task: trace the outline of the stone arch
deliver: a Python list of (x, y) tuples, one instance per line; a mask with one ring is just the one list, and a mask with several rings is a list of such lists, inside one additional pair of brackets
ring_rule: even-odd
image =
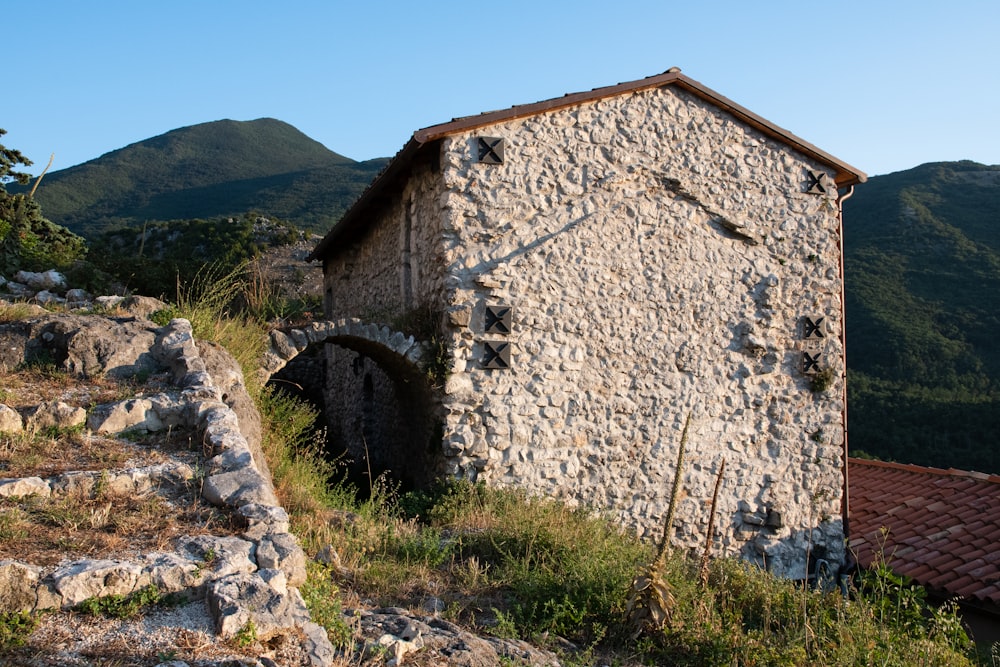
[(292, 359), (312, 345), (330, 342), (368, 354), (401, 371), (410, 374), (422, 375), (427, 371), (424, 360), (426, 345), (413, 337), (391, 329), (386, 326), (364, 322), (355, 318), (346, 318), (341, 320), (313, 322), (304, 327), (271, 331), (269, 349), (265, 353), (262, 366), (261, 383), (265, 382)]
[(427, 344), (388, 327), (355, 319), (315, 322), (304, 327), (272, 331), (259, 380), (264, 383), (303, 354), (321, 348), (323, 399), (329, 444), (335, 454), (344, 454), (352, 479), (363, 493), (375, 477), (384, 475), (399, 483), (404, 490), (426, 487), (444, 471), (441, 438), (440, 399), (429, 381), (425, 360)]

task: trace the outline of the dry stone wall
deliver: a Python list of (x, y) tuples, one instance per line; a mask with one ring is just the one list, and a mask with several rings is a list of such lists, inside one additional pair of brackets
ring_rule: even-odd
[[(206, 534), (183, 536), (172, 542), (173, 550), (100, 558), (67, 559), (53, 569), (13, 560), (0, 560), (0, 612), (70, 610), (87, 599), (135, 593), (151, 585), (161, 593), (178, 593), (203, 603), (213, 623), (211, 635), (230, 640), (251, 622), (262, 642), (280, 635), (297, 638), (302, 659), (312, 665), (331, 665), (334, 650), (323, 628), (312, 622), (298, 587), (306, 581), (306, 555), (290, 531), (288, 515), (278, 501), (260, 448), (260, 419), (245, 388), (242, 373), (228, 354), (209, 343), (197, 344), (189, 321), (177, 318), (162, 328), (142, 319), (117, 319), (92, 316), (46, 315), (35, 319), (4, 324), (0, 330), (5, 352), (0, 369), (13, 366), (14, 358), (42, 346), (79, 374), (79, 359), (89, 360), (89, 372), (100, 375), (125, 368), (138, 369), (142, 360), (153, 360), (156, 371), (166, 371), (170, 382), (163, 392), (97, 406), (88, 411), (55, 402), (32, 411), (25, 421), (29, 429), (40, 412), (62, 427), (85, 423), (89, 433), (160, 432), (179, 425), (198, 433), (203, 453), (212, 455), (197, 472), (187, 463), (175, 462), (121, 470), (71, 471), (45, 479), (38, 477), (0, 479), (0, 498), (10, 499), (88, 494), (99, 485), (113, 493), (139, 495), (199, 485), (204, 499), (231, 512), (234, 524), (244, 526), (239, 536)], [(3, 431), (16, 433), (25, 427), (17, 411), (7, 409), (17, 418), (6, 421)], [(161, 641), (141, 635), (134, 642)], [(150, 336), (133, 335), (142, 330)]]

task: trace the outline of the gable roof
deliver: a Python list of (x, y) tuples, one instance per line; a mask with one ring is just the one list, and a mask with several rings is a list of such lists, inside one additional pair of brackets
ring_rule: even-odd
[(698, 82), (685, 76), (675, 67), (661, 74), (638, 80), (576, 93), (567, 94), (561, 97), (460, 118), (416, 131), (412, 137), (310, 254), (306, 261), (322, 258), (334, 250), (334, 242), (353, 231), (364, 227), (364, 212), (383, 198), (396, 180), (405, 173), (423, 147), (450, 135), (506, 121), (525, 117), (618, 95), (659, 87), (672, 86), (682, 89), (719, 108), (774, 139), (831, 168), (835, 174), (834, 179), (838, 187), (846, 187), (866, 181), (867, 177), (863, 172), (841, 161), (788, 131), (773, 124)]
[(967, 600), (1000, 606), (1000, 476), (850, 458), (848, 462), (850, 486), (850, 547), (863, 567), (870, 566), (880, 550), (895, 573), (907, 576), (932, 591), (959, 596)]

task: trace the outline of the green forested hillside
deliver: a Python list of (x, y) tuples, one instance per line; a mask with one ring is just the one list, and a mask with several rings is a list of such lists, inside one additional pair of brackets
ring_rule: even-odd
[(850, 447), (888, 460), (1000, 473), (1000, 450), (992, 442), (1000, 432), (1000, 273), (1000, 167), (961, 162), (924, 164), (918, 168), (869, 179), (845, 205), (845, 229)]
[[(870, 178), (845, 205), (845, 234), (850, 447), (887, 460), (1000, 473), (1000, 449), (992, 444), (1000, 429), (1000, 265), (1000, 167), (961, 162), (928, 164), (906, 171)], [(49, 219), (99, 244), (104, 255), (139, 242), (139, 260), (151, 250), (142, 244), (174, 227), (176, 261), (202, 258), (185, 247), (201, 237), (235, 247), (243, 243), (248, 211), (279, 219), (296, 228), (324, 234), (386, 164), (385, 158), (358, 163), (332, 152), (289, 125), (271, 118), (245, 122), (220, 121), (187, 127), (114, 151), (88, 163), (47, 175), (35, 196)], [(140, 267), (106, 266), (135, 280), (155, 274)], [(173, 282), (182, 264), (166, 266), (166, 255), (156, 255), (167, 281)], [(104, 231), (130, 227), (132, 235), (104, 235)], [(217, 231), (205, 236), (207, 226)]]
[(223, 120), (183, 128), (119, 149), (86, 163), (46, 175), (35, 196), (50, 220), (90, 239), (109, 229), (140, 226), (148, 222), (241, 215), (251, 210), (284, 219), (303, 229), (325, 232), (353, 202), (386, 162), (383, 158), (359, 163), (333, 152), (286, 123), (271, 118), (252, 121)]

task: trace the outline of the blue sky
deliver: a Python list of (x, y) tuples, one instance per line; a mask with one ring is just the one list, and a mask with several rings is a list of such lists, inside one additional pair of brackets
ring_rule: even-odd
[(33, 3), (5, 1), (0, 12), (7, 44), (2, 144), (19, 150), (36, 163), (29, 171), (37, 174), (55, 152), (54, 170), (65, 168), (179, 127), (221, 119), (279, 118), (340, 154), (359, 160), (393, 155), (417, 129), (457, 117), (645, 77), (678, 66), (692, 78), (871, 175), (907, 169), (926, 162), (969, 159), (988, 164), (1000, 164), (1000, 50), (994, 46), (1000, 30), (1000, 3), (995, 0), (825, 2), (670, 0), (456, 2), (289, 0), (282, 3), (253, 0), (39, 0)]

